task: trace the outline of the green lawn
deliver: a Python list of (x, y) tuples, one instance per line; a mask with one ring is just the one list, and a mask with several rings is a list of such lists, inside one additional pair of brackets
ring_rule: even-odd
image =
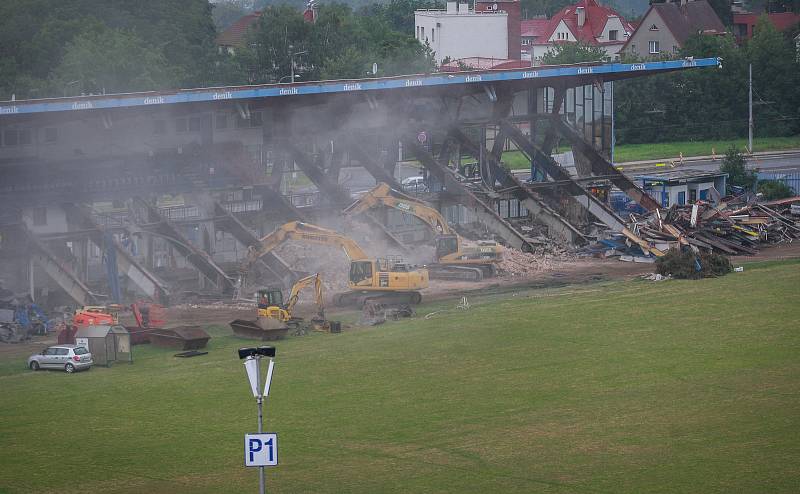
[[(267, 429), (279, 432), (280, 466), (268, 472), (268, 492), (374, 493), (379, 492), (520, 492), (670, 492), (799, 492), (800, 484), (800, 261), (746, 265), (745, 271), (713, 280), (601, 283), (470, 297), (471, 311), (454, 311), (454, 300), (421, 307), (420, 315), (448, 308), (434, 316), (335, 335), (316, 335), (280, 341), (272, 396), (267, 408)], [(22, 360), (0, 367), (0, 492), (170, 492), (255, 492), (258, 473), (243, 468), (242, 433), (255, 430), (255, 405), (234, 349), (243, 343), (216, 327), (209, 355), (185, 360), (151, 347), (136, 347), (136, 363), (76, 374), (25, 371)]]
[[(681, 152), (686, 157), (711, 155), (713, 149), (718, 156), (723, 156), (726, 150), (732, 145), (736, 145), (740, 150), (745, 150), (747, 143), (746, 138), (732, 141), (692, 141), (646, 144), (637, 144), (619, 145), (615, 147), (615, 163), (622, 163), (634, 161), (653, 160), (659, 159), (672, 160), (678, 159)], [(800, 136), (792, 137), (762, 138), (754, 138), (754, 147), (756, 152), (765, 151), (775, 151), (793, 149), (800, 149)], [(518, 151), (510, 151), (503, 154), (503, 161), (512, 169), (528, 169), (530, 165), (526, 158)], [(562, 152), (569, 149), (565, 148), (553, 152)]]
[[(633, 161), (660, 159), (677, 159), (682, 152), (684, 157), (712, 155), (712, 150), (721, 157), (732, 144), (736, 146), (743, 151), (747, 148), (747, 138), (730, 141), (693, 141), (647, 144), (638, 144), (620, 145), (615, 148), (615, 163), (621, 163)], [(754, 138), (753, 146), (755, 152), (784, 150), (791, 149), (800, 149), (800, 136), (792, 137)]]

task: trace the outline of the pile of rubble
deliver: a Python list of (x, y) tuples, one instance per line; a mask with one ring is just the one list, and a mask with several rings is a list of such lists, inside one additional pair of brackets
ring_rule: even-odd
[(790, 213), (773, 205), (736, 199), (727, 203), (723, 202), (715, 206), (701, 202), (687, 206), (673, 206), (664, 213), (658, 212), (654, 213), (645, 218), (638, 218), (634, 225), (634, 231), (658, 247), (659, 243), (684, 243), (730, 255), (752, 255), (756, 253), (760, 244), (773, 244), (792, 241), (800, 235), (800, 228)]
[(326, 246), (309, 245), (291, 241), (286, 243), (277, 249), (277, 254), (295, 270), (310, 274), (320, 273), (325, 291), (329, 294), (348, 290), (349, 267), (350, 263), (343, 251)]
[(516, 277), (524, 277), (547, 271), (558, 270), (563, 264), (574, 260), (575, 256), (564, 252), (557, 254), (538, 254), (526, 253), (516, 249), (507, 248), (504, 252), (503, 259), (498, 266), (500, 274)]
[(700, 201), (692, 205), (675, 205), (665, 210), (658, 210), (642, 215), (631, 214), (631, 231), (647, 244), (643, 246), (629, 240), (631, 236), (613, 235), (586, 250), (607, 257), (619, 255), (622, 260), (632, 260), (651, 261), (655, 258), (651, 255), (684, 245), (728, 255), (755, 255), (760, 246), (792, 241), (800, 236), (799, 211), (791, 205), (800, 203), (800, 197), (760, 204), (751, 198), (732, 198), (716, 205)]

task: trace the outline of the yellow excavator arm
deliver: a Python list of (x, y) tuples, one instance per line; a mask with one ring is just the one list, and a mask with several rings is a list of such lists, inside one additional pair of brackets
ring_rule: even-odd
[(242, 271), (247, 272), (256, 261), (279, 246), (286, 241), (291, 240), (314, 244), (341, 247), (350, 260), (358, 260), (367, 258), (367, 255), (355, 241), (335, 231), (306, 223), (294, 221), (283, 225), (261, 239), (259, 248), (251, 248), (248, 252), (247, 259)]
[[(249, 250), (247, 259), (242, 267), (242, 286), (246, 275), (256, 261), (288, 240), (314, 244), (339, 247), (344, 251), (350, 261), (348, 285), (352, 291), (344, 294), (339, 294), (337, 305), (345, 305), (344, 300), (355, 301), (365, 292), (376, 292), (376, 297), (391, 294), (402, 294), (402, 299), (411, 303), (419, 303), (421, 296), (417, 291), (428, 287), (428, 272), (424, 269), (411, 269), (403, 261), (393, 258), (369, 258), (364, 250), (352, 239), (336, 231), (301, 222), (291, 222), (283, 225), (261, 239), (260, 245)], [(316, 287), (318, 306), (322, 308), (322, 287), (320, 282)], [(302, 287), (294, 286), (288, 303), (296, 302), (295, 287), (299, 291)]]
[(417, 200), (411, 198), (400, 192), (391, 189), (388, 184), (382, 182), (368, 192), (343, 211), (345, 215), (355, 215), (381, 205), (393, 208), (416, 217), (423, 221), (439, 234), (454, 234), (453, 230), (449, 226), (442, 215), (435, 209)]
[[(418, 218), (436, 232), (436, 259), (438, 263), (457, 266), (474, 265), (490, 265), (499, 263), (502, 259), (503, 248), (494, 241), (481, 241), (476, 243), (466, 241), (451, 228), (438, 210), (422, 202), (393, 189), (386, 183), (380, 183), (356, 201), (343, 211), (345, 215), (352, 216), (366, 211), (372, 208), (383, 206), (395, 209)], [(483, 275), (479, 273), (471, 275), (475, 279), (481, 279)], [(484, 271), (493, 273), (496, 268), (488, 267)], [(445, 274), (441, 270), (436, 273)]]
[(286, 306), (286, 311), (291, 315), (296, 304), (299, 298), (300, 292), (305, 288), (313, 283), (314, 287), (315, 302), (318, 308), (320, 317), (324, 317), (324, 297), (322, 280), (318, 272), (316, 274), (305, 277), (297, 281), (292, 288)]

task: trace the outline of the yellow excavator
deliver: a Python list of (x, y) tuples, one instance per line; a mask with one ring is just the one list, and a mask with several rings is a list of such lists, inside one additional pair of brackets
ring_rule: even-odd
[(469, 242), (455, 232), (436, 209), (393, 189), (387, 183), (380, 183), (343, 211), (346, 216), (353, 216), (366, 212), (371, 209), (383, 206), (395, 209), (418, 218), (434, 230), (435, 256), (434, 263), (427, 265), (432, 279), (457, 279), (471, 281), (479, 281), (485, 277), (496, 276), (497, 264), (502, 261), (503, 247), (493, 241), (485, 241)]
[(312, 327), (318, 331), (340, 333), (340, 324), (335, 321), (328, 321), (325, 317), (324, 296), (322, 280), (319, 273), (299, 279), (293, 286), (285, 304), (281, 288), (265, 288), (257, 290), (257, 317), (255, 321), (236, 319), (229, 324), (236, 335), (241, 337), (261, 339), (278, 339), (283, 338), (291, 327), (297, 327), (303, 322), (303, 318), (294, 316), (294, 308), (298, 301), (302, 290), (310, 285), (314, 284), (314, 296), (317, 307), (317, 314), (311, 321)]
[(343, 306), (355, 304), (362, 307), (367, 301), (388, 304), (418, 304), (421, 300), (420, 290), (428, 287), (428, 270), (413, 268), (397, 257), (369, 258), (363, 249), (352, 239), (338, 232), (307, 223), (294, 221), (283, 225), (261, 239), (259, 247), (250, 249), (242, 271), (245, 276), (257, 260), (289, 240), (305, 243), (338, 247), (342, 249), (350, 261), (348, 285), (351, 291), (334, 295), (334, 305)]

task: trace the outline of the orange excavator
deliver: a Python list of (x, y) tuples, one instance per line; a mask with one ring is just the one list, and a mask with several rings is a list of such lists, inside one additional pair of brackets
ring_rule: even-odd
[(73, 325), (80, 328), (97, 325), (115, 325), (119, 323), (119, 313), (123, 306), (113, 304), (106, 306), (85, 306), (75, 311), (72, 320)]

